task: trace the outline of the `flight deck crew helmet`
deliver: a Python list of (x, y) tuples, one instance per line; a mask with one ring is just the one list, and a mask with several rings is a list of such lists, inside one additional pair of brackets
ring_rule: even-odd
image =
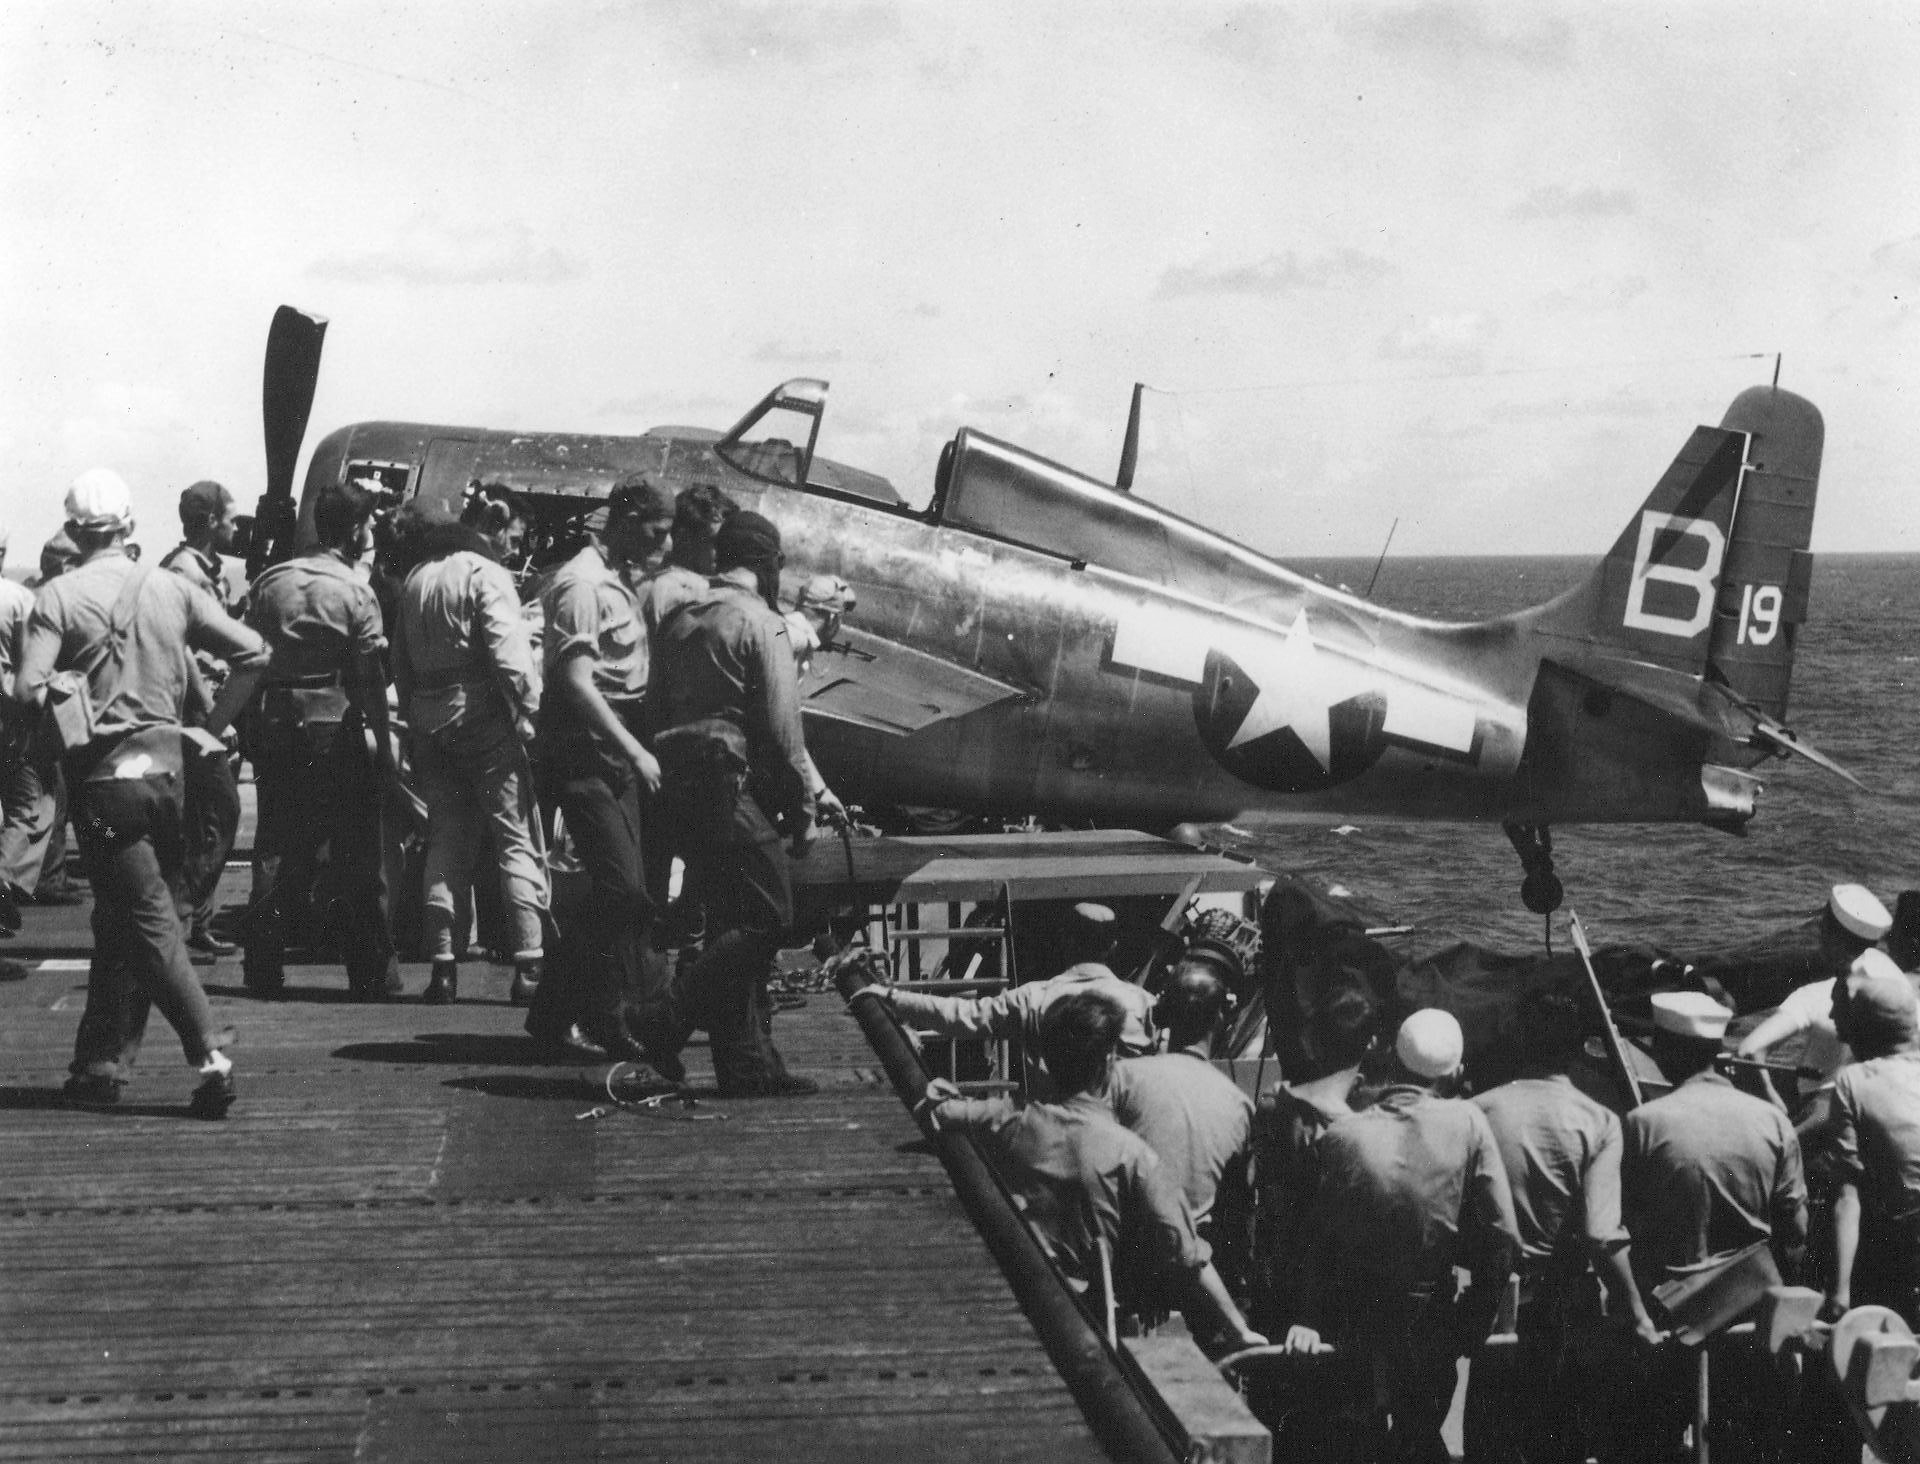
[(74, 479), (65, 496), (65, 511), (68, 524), (73, 528), (95, 533), (132, 530), (131, 493), (124, 479), (108, 468), (94, 468), (84, 472)]
[(754, 572), (761, 597), (772, 610), (779, 611), (779, 574), (784, 561), (781, 536), (778, 527), (763, 516), (749, 510), (739, 510), (730, 516), (717, 532), (714, 539), (716, 573), (744, 567)]

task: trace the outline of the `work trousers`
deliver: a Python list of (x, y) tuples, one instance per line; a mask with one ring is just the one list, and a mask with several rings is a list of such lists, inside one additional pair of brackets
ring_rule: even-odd
[(226, 752), (201, 754), (189, 744), (186, 752), (184, 775), (184, 851), (177, 889), (181, 918), (194, 930), (206, 930), (216, 912), (217, 888), (236, 837), (241, 814), (241, 802), (231, 756)]
[(282, 982), (290, 902), (313, 890), (324, 850), (333, 901), (328, 926), (340, 947), (351, 991), (372, 995), (384, 991), (389, 973), (397, 969), (387, 910), (381, 846), (381, 779), (375, 764), (354, 739), (342, 737), (332, 751), (305, 761), (295, 758), (255, 761), (258, 810), (254, 890), (245, 921), (246, 979), (255, 989), (276, 990)]
[(1471, 1359), (1464, 1419), (1465, 1456), (1469, 1464), (1581, 1464), (1588, 1456), (1585, 1427), (1594, 1406), (1579, 1363), (1583, 1341), (1597, 1341), (1603, 1323), (1594, 1279), (1584, 1271), (1523, 1276), (1515, 1343), (1481, 1348)]
[(1457, 1383), (1458, 1320), (1451, 1282), (1402, 1294), (1383, 1294), (1370, 1288), (1340, 1290), (1327, 1311), (1339, 1320), (1332, 1334), (1337, 1350), (1350, 1355), (1354, 1369), (1348, 1375), (1370, 1390), (1371, 1398), (1358, 1400), (1354, 1411), (1369, 1420), (1370, 1457), (1387, 1464), (1448, 1464), (1450, 1456), (1440, 1433)]
[[(425, 926), (429, 956), (448, 957), (455, 955), (457, 917), (472, 906), (461, 896), (477, 879), (497, 879), (510, 916), (515, 957), (542, 953), (542, 915), (550, 901), (544, 841), (534, 797), (533, 774), (524, 747), (505, 716), (482, 716), (438, 732), (415, 737), (414, 768), (427, 809), (428, 830), (424, 864)], [(480, 857), (490, 849), (497, 867), (480, 871)]]
[(549, 953), (526, 1026), (536, 1034), (557, 1038), (577, 1022), (592, 1036), (624, 1032), (624, 1005), (642, 997), (643, 962), (654, 913), (643, 879), (643, 836), (638, 783), (583, 758), (583, 766), (564, 768), (550, 765), (542, 768), (542, 793), (560, 813), (588, 886), (578, 899), (565, 900), (553, 911), (558, 938)]
[(731, 815), (720, 821), (698, 798), (678, 800), (670, 780), (665, 800), (668, 819), (674, 819), (689, 884), (705, 905), (709, 935), (698, 961), (675, 974), (662, 1001), (653, 1001), (640, 1024), (646, 1041), (666, 1037), (676, 1050), (694, 1028), (708, 1031), (716, 1076), (722, 1092), (750, 1092), (785, 1075), (785, 1066), (772, 1041), (773, 1004), (767, 987), (781, 938), (794, 919), (791, 879), (777, 832), (749, 791), (739, 790)]
[(157, 1006), (178, 1035), (187, 1063), (199, 1068), (214, 1049), (229, 1044), (233, 1034), (217, 1027), (209, 1002), (194, 973), (186, 951), (170, 883), (182, 858), (182, 792), (173, 775), (70, 784), (81, 851), (93, 892), (91, 921), (94, 946), (86, 1001), (70, 1070), (75, 1074), (127, 1080), (139, 1051), (151, 1007)]
[(28, 895), (32, 895), (44, 877), (57, 877), (62, 871), (48, 864), (50, 853), (57, 861), (64, 853), (64, 840), (55, 839), (65, 816), (60, 806), (58, 767), (35, 748), (30, 748), (0, 770), (0, 877)]

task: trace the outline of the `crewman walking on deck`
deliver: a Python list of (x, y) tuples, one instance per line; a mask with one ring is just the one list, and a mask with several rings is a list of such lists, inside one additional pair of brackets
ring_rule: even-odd
[(811, 795), (793, 662), (778, 604), (782, 549), (778, 527), (759, 514), (742, 510), (728, 518), (715, 537), (715, 574), (707, 599), (683, 607), (662, 624), (656, 648), (648, 714), (665, 774), (664, 800), (692, 881), (706, 907), (709, 935), (702, 956), (650, 1004), (646, 1019), (649, 1050), (677, 1051), (695, 1025), (708, 1030), (721, 1093), (735, 1096), (798, 1096), (816, 1091), (817, 1083), (789, 1073), (771, 1039), (772, 1008), (767, 989), (782, 933), (793, 923), (793, 898), (782, 838), (794, 857), (805, 857), (814, 839), (815, 806)]
[[(492, 546), (468, 525), (444, 519), (426, 526), (424, 558), (410, 572), (400, 593), (392, 663), (407, 722), (412, 766), (427, 808), (428, 831), (424, 865), (425, 923), (432, 972), (422, 1002), (445, 1005), (457, 999), (456, 913), (466, 908), (461, 896), (479, 877), (497, 883), (511, 922), (514, 969), (509, 999), (522, 1006), (531, 1002), (542, 976), (544, 918), (549, 902), (548, 878), (529, 755), (542, 688), (512, 575), (495, 559)], [(482, 874), (478, 864), (490, 835), (495, 864)]]
[(1582, 1059), (1585, 1027), (1579, 1004), (1564, 993), (1539, 988), (1522, 997), (1519, 1034), (1526, 1059), (1518, 1077), (1475, 1097), (1493, 1133), (1510, 1184), (1520, 1244), (1518, 1342), (1512, 1349), (1484, 1349), (1471, 1363), (1465, 1418), (1466, 1456), (1477, 1464), (1519, 1460), (1531, 1464), (1578, 1464), (1589, 1456), (1581, 1430), (1581, 1378), (1570, 1354), (1577, 1339), (1595, 1334), (1601, 1321), (1589, 1277), (1596, 1267), (1618, 1320), (1630, 1324), (1641, 1346), (1658, 1345), (1662, 1335), (1649, 1318), (1631, 1271), (1629, 1241), (1621, 1210), (1622, 1127), (1614, 1113), (1576, 1088), (1569, 1074)]
[[(1447, 1095), (1461, 1069), (1465, 1041), (1456, 1018), (1435, 1008), (1409, 1015), (1399, 1030), (1386, 1086), (1373, 1105), (1334, 1122), (1319, 1141), (1320, 1181), (1305, 1226), (1307, 1252), (1305, 1317), (1285, 1339), (1290, 1350), (1313, 1353), (1326, 1337), (1370, 1376), (1378, 1458), (1398, 1464), (1444, 1464), (1449, 1455), (1439, 1433), (1456, 1386), (1456, 1361), (1484, 1343), (1519, 1250), (1510, 1188), (1487, 1117), (1473, 1103)], [(1456, 1298), (1455, 1268), (1469, 1272), (1470, 1288)]]
[[(1771, 1103), (1741, 1092), (1714, 1068), (1732, 1012), (1700, 992), (1655, 994), (1653, 1058), (1675, 1088), (1626, 1115), (1622, 1167), (1622, 1214), (1632, 1239), (1632, 1268), (1644, 1296), (1667, 1281), (1693, 1280), (1725, 1267), (1754, 1245), (1767, 1245), (1783, 1278), (1797, 1279), (1806, 1241), (1807, 1194), (1799, 1144), (1787, 1116)], [(1713, 1352), (1713, 1403), (1708, 1435), (1716, 1460), (1735, 1461), (1763, 1456), (1779, 1423), (1766, 1355), (1751, 1347), (1727, 1346)], [(1637, 1461), (1674, 1448), (1693, 1411), (1696, 1355), (1675, 1348), (1649, 1357), (1645, 1376), (1630, 1382), (1633, 1416), (1607, 1415), (1627, 1433), (1606, 1445), (1608, 1457)]]
[[(204, 956), (229, 956), (235, 948), (212, 932), (217, 887), (239, 827), (241, 804), (231, 751), (205, 751), (187, 758), (185, 792), (185, 852), (180, 894), (189, 928), (188, 949)], [(234, 608), (220, 556), (235, 552), (237, 526), (232, 495), (219, 483), (202, 479), (183, 491), (178, 505), (184, 540), (160, 560), (160, 567), (180, 575), (208, 592), (230, 616)], [(196, 683), (193, 694), (207, 706), (227, 672), (220, 660), (201, 653), (195, 657)]]
[(36, 599), (12, 695), (28, 709), (52, 702), (79, 841), (93, 891), (93, 951), (87, 997), (66, 1092), (75, 1102), (114, 1103), (130, 1075), (152, 1004), (167, 1017), (200, 1081), (190, 1105), (204, 1117), (222, 1117), (235, 1097), (231, 1063), (222, 1050), (232, 1034), (219, 1028), (188, 959), (169, 879), (178, 873), (182, 845), (183, 723), (193, 649), (222, 656), (234, 671), (227, 690), (207, 724), (215, 732), (270, 658), (260, 636), (227, 616), (211, 596), (182, 578), (141, 568), (123, 550), (133, 523), (128, 486), (109, 469), (93, 469), (76, 479), (66, 495), (67, 529), (82, 552), (82, 564), (45, 587)]
[(381, 784), (394, 775), (386, 685), (384, 626), (374, 592), (358, 565), (371, 546), (371, 523), (380, 499), (375, 487), (357, 482), (326, 488), (313, 504), (314, 548), (268, 569), (254, 582), (249, 622), (274, 650), (274, 664), (245, 730), (245, 750), (255, 768), (259, 807), (256, 841), (256, 882), (244, 927), (246, 986), (268, 997), (282, 991), (291, 900), (310, 889), (324, 847), (335, 901), (330, 925), (341, 946), (350, 993), (360, 1001), (383, 1001), (403, 991), (388, 918), (380, 827)]
[[(576, 1039), (575, 1029), (617, 1061), (645, 1056), (627, 1024), (626, 1005), (641, 998), (645, 957), (655, 910), (643, 877), (643, 800), (660, 786), (660, 764), (640, 740), (642, 706), (647, 698), (652, 650), (637, 600), (623, 572), (659, 561), (670, 544), (673, 498), (643, 473), (618, 482), (607, 500), (605, 528), (561, 568), (544, 594), (544, 684), (536, 760), (543, 799), (558, 809), (590, 885), (583, 903), (554, 911), (560, 937), (533, 999), (525, 1029), (549, 1055), (561, 1056)], [(677, 1071), (664, 1053), (658, 1064)]]

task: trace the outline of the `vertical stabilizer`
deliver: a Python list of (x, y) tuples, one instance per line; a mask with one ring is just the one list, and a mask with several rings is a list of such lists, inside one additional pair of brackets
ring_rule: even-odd
[(1772, 717), (1784, 714), (1797, 626), (1805, 620), (1811, 561), (1808, 551), (1824, 428), (1817, 408), (1790, 393), (1762, 386), (1737, 397), (1718, 428), (1698, 427), (1587, 583), (1539, 610), (1535, 631), (1558, 646), (1547, 653), (1566, 661), (1597, 656), (1659, 666), (1722, 684)]

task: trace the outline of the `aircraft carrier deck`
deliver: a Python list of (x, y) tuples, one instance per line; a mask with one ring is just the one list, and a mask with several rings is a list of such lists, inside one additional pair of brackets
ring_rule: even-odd
[[(237, 1026), (238, 1105), (222, 1123), (186, 1116), (192, 1078), (163, 1019), (153, 1016), (138, 1078), (115, 1110), (73, 1110), (58, 1096), (84, 996), (89, 938), (86, 909), (27, 909), (0, 996), (0, 1459), (419, 1460), (1078, 1460), (1110, 1457), (1048, 1351), (855, 1021), (830, 992), (778, 1017), (778, 1038), (791, 1066), (822, 1084), (804, 1100), (717, 1100), (702, 1046), (687, 1053), (697, 1107), (589, 1114), (602, 1069), (538, 1065), (505, 996), (508, 969), (467, 963), (457, 1006), (348, 1004), (339, 966), (291, 967), (285, 999), (260, 1002), (242, 988), (237, 956), (200, 970), (221, 1017)], [(221, 896), (243, 899), (245, 869), (230, 864)], [(407, 966), (409, 990), (425, 986), (425, 966)]]
[[(27, 968), (0, 996), (0, 1459), (525, 1460), (1093, 1459), (1106, 1457), (858, 1029), (830, 993), (778, 1019), (783, 1052), (823, 1090), (808, 1099), (700, 1103), (705, 1122), (622, 1109), (588, 1120), (597, 1070), (533, 1065), (501, 968), (467, 965), (454, 1007), (347, 1005), (339, 967), (293, 968), (286, 1000), (261, 1003), (243, 993), (236, 958), (202, 972), (222, 1016), (238, 1025), (239, 1102), (224, 1123), (186, 1117), (191, 1078), (168, 1027), (155, 1015), (137, 1079), (116, 1111), (68, 1110), (57, 1099), (85, 987), (85, 909), (28, 911), (23, 934), (0, 951)], [(691, 1051), (692, 1081), (711, 1081), (702, 1050)]]

